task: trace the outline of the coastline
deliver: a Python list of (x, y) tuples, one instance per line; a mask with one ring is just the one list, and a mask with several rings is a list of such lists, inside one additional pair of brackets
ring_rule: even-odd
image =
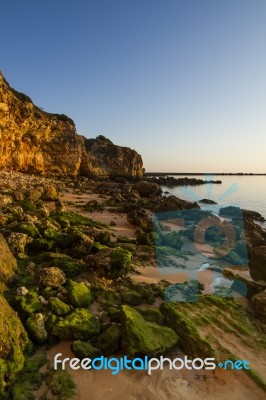
[[(158, 288), (167, 288), (169, 284), (184, 283), (187, 279), (186, 274), (163, 274), (158, 267), (156, 253), (149, 235), (149, 223), (153, 208), (165, 209), (175, 201), (177, 206), (182, 208), (187, 203), (181, 199), (163, 197), (156, 185), (148, 182), (149, 186), (136, 183), (117, 183), (110, 181), (93, 181), (85, 179), (43, 180), (30, 176), (11, 174), (20, 187), (24, 177), (29, 187), (50, 184), (56, 185), (59, 196), (43, 202), (43, 206), (52, 219), (59, 207), (61, 215), (78, 215), (96, 225), (89, 232), (102, 241), (108, 232), (108, 245), (96, 244), (95, 252), (84, 259), (88, 269), (78, 276), (77, 282), (87, 282), (88, 286), (116, 292), (119, 296), (123, 287), (131, 291), (131, 296), (139, 297), (143, 290), (154, 286)], [(174, 399), (187, 400), (196, 395), (200, 398), (215, 399), (219, 400), (227, 394), (234, 400), (254, 398), (259, 400), (264, 398), (263, 389), (243, 371), (241, 372), (216, 370), (211, 374), (206, 371), (191, 374), (186, 371), (171, 371), (167, 368), (150, 376), (142, 372), (129, 373), (122, 370), (117, 377), (113, 377), (109, 371), (88, 373), (79, 371), (69, 371), (77, 387), (77, 400), (85, 400), (88, 390), (95, 400), (100, 400), (105, 394), (109, 398), (124, 399), (126, 395), (137, 399), (141, 395), (147, 400), (170, 400)], [(202, 270), (198, 277), (200, 284), (205, 286), (205, 291), (201, 292), (198, 302), (177, 304), (183, 315), (189, 315), (190, 322), (197, 321), (197, 334), (191, 334), (210, 342), (220, 354), (221, 348), (226, 349), (227, 357), (236, 352), (239, 358), (250, 360), (256, 373), (263, 381), (263, 371), (266, 367), (265, 350), (260, 343), (263, 336), (260, 329), (258, 316), (245, 314), (251, 308), (250, 299), (229, 300), (221, 298), (221, 304), (211, 297), (208, 287), (212, 279), (212, 271)], [(132, 269), (117, 281), (99, 273), (100, 254), (118, 247), (128, 249), (132, 254)], [(110, 322), (108, 303), (102, 301), (94, 288), (94, 300), (88, 310), (99, 321), (107, 317), (107, 326), (118, 326), (121, 322)], [(69, 346), (70, 342), (56, 339), (55, 344), (49, 344), (45, 351), (50, 363), (55, 353), (60, 352), (66, 356), (73, 355)], [(134, 307), (128, 297), (130, 307), (145, 312), (150, 309), (160, 311), (164, 302), (163, 295), (155, 296), (151, 304), (142, 298), (140, 305)], [(187, 265), (206, 264), (206, 257), (211, 255), (210, 249), (203, 245), (199, 248), (203, 255), (192, 256)], [(36, 400), (40, 400), (47, 389), (45, 382), (35, 394)], [(241, 277), (249, 285), (253, 285), (253, 281), (246, 269)], [(156, 194), (149, 197), (143, 196), (142, 191), (144, 186)], [(239, 270), (231, 268), (228, 279), (232, 279), (232, 274), (241, 275)], [(65, 302), (69, 302), (62, 288), (60, 298)], [(193, 344), (197, 356), (200, 342)], [(69, 228), (63, 228), (62, 232), (75, 232)], [(190, 251), (191, 241), (187, 240), (186, 245)], [(139, 188), (140, 192), (137, 196), (133, 187)], [(10, 204), (5, 206), (7, 211), (14, 207)], [(26, 257), (26, 267), (29, 272), (29, 262)], [(233, 328), (229, 329), (228, 322), (234, 323)], [(34, 283), (34, 290), (38, 290), (39, 284)], [(88, 228), (84, 227), (82, 232), (88, 234)], [(130, 196), (130, 207), (125, 196)], [(218, 323), (217, 317), (218, 313), (222, 316)], [(81, 260), (81, 253), (74, 256)], [(84, 252), (85, 248), (81, 246), (79, 252)], [(49, 297), (44, 309), (49, 306)], [(222, 394), (217, 394), (222, 386)], [(242, 310), (238, 315), (238, 306)], [(243, 319), (242, 312), (247, 316)], [(167, 227), (166, 234), (170, 232)], [(249, 332), (249, 338), (245, 330)]]

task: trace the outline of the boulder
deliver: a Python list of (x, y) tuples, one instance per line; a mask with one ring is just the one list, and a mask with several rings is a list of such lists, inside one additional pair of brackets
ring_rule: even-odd
[(189, 202), (179, 198), (173, 195), (167, 197), (159, 198), (159, 200), (154, 207), (153, 210), (154, 213), (161, 213), (180, 210), (195, 209), (200, 209), (198, 203), (194, 202)]
[(266, 281), (266, 246), (262, 246), (260, 247), (256, 247), (251, 250), (251, 255), (249, 264), (250, 272), (251, 275), (254, 280), (258, 280)]
[(19, 287), (17, 290), (16, 294), (18, 295), (16, 296), (23, 296), (27, 294), (29, 292), (27, 288), (23, 286), (24, 287)]
[(41, 198), (43, 193), (43, 188), (41, 187), (36, 187), (36, 188), (28, 190), (26, 194), (28, 199), (32, 202), (34, 203), (38, 202)]
[(111, 326), (107, 328), (104, 332), (102, 332), (98, 338), (97, 342), (97, 346), (106, 357), (111, 355), (118, 351), (120, 349), (120, 345), (121, 329), (118, 324), (112, 324)]
[(68, 246), (71, 248), (69, 252), (72, 256), (80, 258), (83, 256), (87, 256), (90, 252), (93, 244), (93, 239), (79, 230), (74, 228), (75, 229), (70, 229), (68, 232)]
[(63, 285), (66, 281), (65, 274), (60, 268), (56, 267), (46, 267), (48, 268), (43, 268), (40, 272), (39, 280), (40, 284), (40, 285), (50, 287), (58, 287)]
[(60, 298), (54, 297), (50, 297), (49, 300), (49, 307), (52, 312), (58, 316), (63, 316), (70, 313), (72, 309), (71, 308), (70, 306), (59, 299)]
[(147, 215), (146, 211), (141, 209), (136, 208), (134, 209), (130, 209), (127, 214), (127, 218), (128, 222), (135, 226), (139, 227), (142, 231), (147, 232), (149, 232), (153, 230), (153, 225), (151, 217)]
[(163, 326), (165, 322), (165, 318), (163, 314), (160, 312), (158, 308), (154, 307), (136, 307), (136, 310), (143, 316), (146, 321), (158, 323), (156, 324)]
[(262, 319), (266, 322), (266, 290), (264, 290), (264, 291), (257, 294), (252, 297), (252, 304), (254, 308), (255, 312), (258, 317)]
[(160, 235), (160, 237), (162, 244), (168, 246), (173, 247), (176, 249), (181, 249), (183, 245), (183, 241), (182, 241), (180, 233), (173, 231), (172, 232)]
[(28, 342), (28, 336), (20, 320), (15, 311), (14, 312), (5, 299), (0, 295), (0, 335), (0, 398), (6, 385), (11, 382), (22, 369), (24, 364), (24, 357), (23, 352)]
[(13, 200), (11, 196), (7, 195), (4, 195), (0, 194), (0, 208), (9, 204), (12, 204)]
[(124, 287), (120, 289), (120, 295), (122, 302), (130, 305), (134, 306), (138, 305), (142, 303), (142, 296), (136, 291), (127, 287)]
[(45, 322), (43, 314), (39, 313), (37, 313), (28, 318), (26, 322), (26, 327), (32, 340), (36, 343), (38, 344), (42, 344), (47, 340), (48, 336), (48, 334), (45, 328)]
[(71, 343), (71, 349), (75, 356), (80, 359), (88, 358), (93, 359), (101, 356), (102, 354), (101, 350), (93, 346), (90, 342), (86, 341), (83, 341), (77, 340)]
[(110, 278), (116, 278), (124, 276), (131, 270), (131, 265), (132, 253), (129, 251), (120, 247), (117, 247), (113, 249), (107, 248), (100, 250), (94, 256), (89, 256), (88, 261), (91, 267), (96, 271), (98, 275), (104, 276)]
[(63, 271), (65, 274), (66, 278), (71, 278), (75, 277), (81, 273), (85, 269), (85, 265), (78, 261), (64, 254), (50, 252), (46, 252), (41, 254), (36, 257), (36, 261), (39, 263), (40, 267), (56, 267)]
[(144, 197), (148, 197), (159, 196), (161, 193), (162, 195), (162, 190), (160, 186), (157, 184), (152, 182), (144, 181), (140, 181), (132, 186), (132, 188), (135, 192), (139, 193), (140, 196)]
[(14, 256), (18, 256), (19, 254), (23, 254), (25, 253), (25, 249), (26, 247), (32, 240), (28, 235), (24, 233), (12, 232), (8, 238), (7, 241), (11, 251)]
[(24, 316), (29, 316), (32, 314), (43, 310), (43, 306), (40, 301), (38, 295), (35, 291), (31, 290), (28, 293), (23, 296), (16, 296), (16, 302), (17, 302), (20, 313)]
[(45, 186), (44, 187), (43, 189), (42, 200), (47, 201), (57, 201), (59, 197), (58, 193), (56, 189), (53, 185), (49, 184)]
[(86, 284), (82, 282), (80, 283), (74, 281), (70, 279), (67, 284), (67, 291), (69, 302), (75, 307), (81, 308), (86, 307), (88, 307), (92, 302), (92, 295), (90, 290), (86, 285)]
[(170, 328), (161, 326), (155, 323), (146, 321), (135, 309), (124, 305), (121, 312), (122, 332), (122, 349), (128, 356), (132, 357), (135, 355), (146, 355), (150, 356), (159, 354), (171, 349), (178, 343), (179, 339), (176, 333)]
[(210, 357), (214, 354), (214, 350), (207, 340), (201, 336), (198, 330), (196, 325), (190, 317), (178, 310), (178, 305), (175, 303), (162, 303), (160, 307), (160, 311), (165, 317), (165, 321), (166, 325), (170, 327), (180, 338), (180, 344), (185, 353), (190, 355), (194, 357)]
[(210, 199), (204, 199), (206, 198), (199, 200), (199, 203), (208, 204), (213, 205), (218, 203)]
[(56, 324), (53, 329), (52, 333), (57, 336), (61, 339), (74, 339), (87, 340), (96, 335), (100, 334), (100, 325), (99, 321), (95, 316), (85, 309), (81, 308), (77, 309)]
[(1, 233), (0, 235), (0, 281), (7, 282), (17, 271), (17, 264), (16, 260), (12, 254), (7, 243)]

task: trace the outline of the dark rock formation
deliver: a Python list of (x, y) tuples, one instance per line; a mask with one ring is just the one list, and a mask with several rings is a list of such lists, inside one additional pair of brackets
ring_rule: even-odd
[(266, 281), (266, 246), (262, 246), (260, 247), (256, 247), (252, 249), (251, 254), (251, 258), (249, 264), (250, 269), (250, 273), (253, 279), (255, 280), (259, 280)]
[(199, 203), (208, 204), (210, 204), (213, 205), (218, 203), (210, 199), (201, 199), (203, 200), (199, 200)]
[(188, 185), (193, 186), (207, 184), (211, 183), (214, 184), (220, 184), (223, 182), (219, 180), (214, 181), (212, 180), (206, 180), (194, 178), (187, 178), (189, 177), (181, 178), (176, 178), (172, 176), (160, 176), (158, 177), (154, 176), (150, 176), (146, 175), (146, 180), (156, 183), (163, 186), (171, 187), (180, 186), (184, 186)]
[(236, 218), (240, 218), (243, 216), (246, 220), (246, 218), (250, 218), (250, 219), (262, 222), (265, 221), (265, 218), (259, 213), (255, 211), (247, 210), (239, 208), (241, 207), (232, 206), (229, 206), (221, 208), (219, 214), (222, 216)]
[(158, 184), (151, 182), (145, 181), (141, 181), (133, 185), (132, 189), (137, 192), (138, 192), (140, 196), (147, 197), (157, 196), (161, 194), (162, 194), (162, 190), (160, 186)]
[(32, 173), (75, 176), (79, 174), (90, 176), (102, 175), (107, 176), (120, 176), (137, 177), (142, 176), (143, 168), (141, 156), (135, 151), (125, 147), (116, 146), (109, 140), (100, 135), (95, 139), (88, 139), (77, 134), (74, 122), (65, 115), (52, 114), (45, 112), (33, 104), (29, 97), (11, 88), (1, 73), (0, 75), (0, 168)]

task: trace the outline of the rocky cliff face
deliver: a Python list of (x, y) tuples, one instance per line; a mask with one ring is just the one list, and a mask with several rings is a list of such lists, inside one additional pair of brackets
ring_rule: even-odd
[(101, 136), (96, 139), (87, 139), (77, 134), (74, 123), (71, 119), (64, 115), (53, 114), (47, 113), (35, 106), (29, 97), (11, 88), (0, 72), (0, 168), (11, 169), (17, 171), (46, 174), (74, 176), (80, 174), (89, 176), (102, 175), (141, 176), (143, 172), (141, 156), (132, 149), (116, 146), (110, 141)]

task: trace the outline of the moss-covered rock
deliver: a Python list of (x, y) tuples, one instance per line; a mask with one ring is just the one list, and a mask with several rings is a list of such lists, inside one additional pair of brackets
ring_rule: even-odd
[(105, 230), (102, 230), (100, 231), (95, 232), (94, 237), (96, 241), (101, 243), (103, 245), (109, 246), (111, 239), (111, 235), (109, 231)]
[(59, 222), (62, 228), (66, 228), (72, 226), (78, 226), (82, 225), (89, 226), (97, 226), (101, 227), (106, 225), (103, 224), (94, 222), (88, 218), (81, 215), (73, 212), (63, 211), (54, 211), (50, 214), (50, 218), (54, 219), (55, 221)]
[(16, 301), (18, 305), (18, 308), (22, 316), (28, 316), (32, 314), (43, 310), (43, 306), (40, 301), (38, 295), (35, 291), (31, 290), (25, 295), (23, 296), (16, 296)]
[(100, 291), (96, 292), (96, 295), (97, 301), (103, 308), (114, 307), (121, 304), (121, 299), (118, 293), (115, 291), (111, 289), (105, 289), (101, 288)]
[(40, 272), (40, 278), (39, 276), (40, 285), (47, 287), (58, 287), (62, 285), (66, 282), (65, 274), (64, 273), (60, 268), (56, 267), (46, 267), (48, 268), (43, 268)]
[(121, 315), (120, 308), (116, 306), (117, 307), (111, 306), (106, 309), (108, 313), (108, 314), (113, 322), (120, 322), (121, 320)]
[(135, 306), (141, 304), (142, 302), (142, 298), (140, 294), (134, 290), (127, 287), (124, 287), (120, 289), (120, 295), (122, 302), (127, 304)]
[(132, 357), (136, 354), (139, 355), (155, 355), (166, 351), (172, 348), (177, 344), (179, 339), (176, 333), (171, 328), (159, 326), (158, 324), (146, 321), (135, 309), (124, 305), (121, 312), (122, 330), (122, 348), (126, 354)]
[(85, 234), (79, 230), (75, 228), (75, 229), (72, 228), (68, 231), (67, 242), (69, 250), (69, 254), (72, 256), (79, 258), (87, 256), (90, 252), (93, 244), (93, 238)]
[(72, 305), (79, 308), (88, 307), (92, 302), (92, 295), (90, 289), (83, 282), (79, 283), (74, 281), (70, 279), (67, 284), (67, 291), (69, 300)]
[(70, 313), (71, 311), (71, 307), (67, 304), (62, 301), (57, 297), (50, 297), (49, 302), (49, 307), (55, 314), (59, 316), (63, 316)]
[(87, 340), (91, 337), (100, 333), (100, 324), (98, 320), (95, 316), (85, 309), (77, 309), (62, 320), (57, 323), (54, 327), (52, 333), (62, 339), (76, 339)]
[(0, 294), (0, 398), (7, 383), (12, 381), (18, 372), (23, 368), (24, 360), (23, 351), (28, 342), (28, 336), (20, 320), (17, 315), (8, 304), (4, 298)]
[(165, 317), (165, 321), (166, 325), (173, 329), (177, 334), (180, 338), (180, 343), (183, 350), (188, 354), (194, 357), (203, 357), (203, 358), (212, 356), (214, 354), (214, 350), (210, 344), (206, 339), (202, 337), (198, 330), (197, 326), (189, 316), (183, 312), (178, 310), (178, 304), (174, 303), (164, 303), (160, 305), (160, 310)]
[(99, 242), (94, 242), (92, 246), (91, 251), (92, 253), (96, 253), (102, 250), (104, 250), (108, 248), (107, 246), (102, 244)]
[(110, 260), (110, 264), (108, 272), (108, 275), (113, 278), (114, 278), (125, 275), (126, 273), (130, 271), (131, 265), (132, 253), (127, 250), (118, 247), (118, 248), (113, 249), (111, 253)]
[(101, 356), (102, 354), (101, 350), (93, 346), (90, 342), (86, 341), (83, 341), (77, 340), (71, 343), (71, 349), (75, 356), (79, 358), (79, 359), (88, 358), (93, 359)]
[(48, 334), (45, 328), (45, 322), (43, 314), (39, 313), (36, 313), (27, 319), (26, 323), (26, 327), (30, 336), (33, 341), (34, 342), (38, 344), (42, 344), (47, 340)]
[(28, 235), (24, 233), (12, 232), (8, 238), (7, 241), (10, 249), (13, 255), (17, 257), (20, 254), (24, 254), (25, 252), (26, 247), (32, 240)]
[(143, 316), (146, 321), (154, 322), (161, 326), (164, 325), (165, 321), (165, 318), (158, 308), (154, 307), (148, 307), (150, 308), (144, 307), (137, 307), (136, 310)]
[(117, 324), (112, 324), (111, 326), (107, 328), (104, 332), (102, 332), (98, 338), (97, 343), (97, 345), (102, 352), (105, 356), (109, 356), (118, 351), (120, 347), (121, 329)]
[(51, 314), (47, 319), (45, 324), (45, 328), (48, 333), (51, 334), (54, 327), (59, 321), (59, 317), (53, 314)]
[(50, 286), (43, 288), (41, 291), (41, 295), (47, 300), (51, 297), (56, 297), (57, 295), (57, 288), (49, 287)]
[(133, 289), (140, 294), (144, 301), (149, 304), (153, 304), (155, 301), (155, 294), (158, 295), (158, 291), (154, 290), (154, 287), (148, 284), (144, 283), (134, 283), (132, 286)]
[(51, 252), (47, 252), (37, 255), (39, 256), (33, 257), (32, 256), (32, 260), (40, 265), (40, 267), (57, 267), (62, 270), (65, 274), (67, 278), (73, 278), (80, 274), (85, 268), (85, 264), (82, 263), (64, 254), (55, 253)]
[(2, 234), (0, 234), (0, 281), (7, 282), (14, 274), (17, 270), (17, 265), (16, 260), (12, 254)]
[(56, 250), (56, 244), (54, 241), (43, 238), (35, 238), (37, 239), (33, 239), (33, 241), (28, 246), (30, 251), (37, 252), (49, 252), (55, 250)]
[(44, 230), (43, 234), (44, 238), (45, 238), (52, 241), (56, 242), (60, 247), (64, 247), (64, 237), (61, 232), (59, 232), (56, 230), (52, 228), (47, 228), (49, 229)]
[(168, 246), (173, 247), (177, 249), (181, 249), (183, 245), (183, 242), (181, 238), (181, 234), (177, 232), (173, 231), (172, 232), (165, 234), (160, 235), (160, 238), (162, 242), (162, 244)]
[(17, 228), (16, 227), (17, 232), (24, 233), (28, 235), (30, 237), (35, 238), (33, 237), (37, 237), (41, 234), (40, 233), (37, 227), (33, 224), (22, 223), (20, 224), (19, 224)]
[(23, 200), (19, 202), (19, 204), (22, 208), (24, 212), (35, 213), (37, 209), (35, 204), (32, 201), (28, 200)]
[(138, 228), (136, 232), (137, 238), (137, 242), (138, 244), (147, 245), (151, 246), (154, 245), (154, 236), (153, 232), (144, 232), (143, 230), (139, 229)]
[(42, 194), (42, 200), (47, 201), (57, 201), (59, 197), (58, 193), (54, 185), (48, 184), (43, 187)]

